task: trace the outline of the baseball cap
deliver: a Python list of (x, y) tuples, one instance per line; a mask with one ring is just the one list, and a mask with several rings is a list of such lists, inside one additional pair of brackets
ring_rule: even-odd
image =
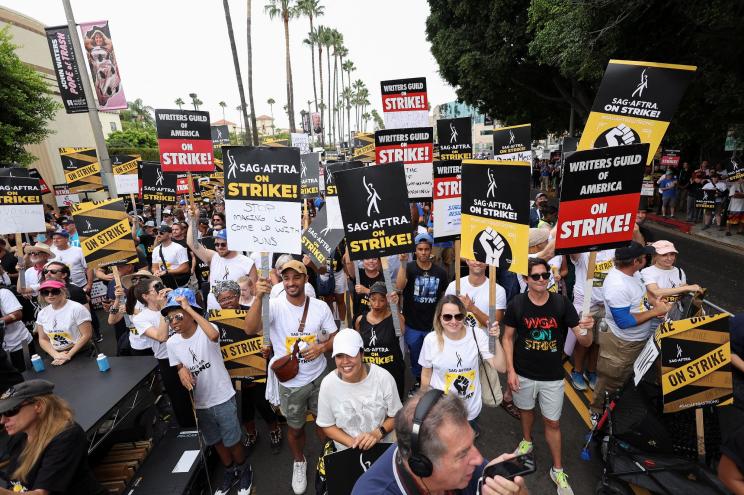
[(213, 237), (225, 240), (227, 240), (227, 236), (225, 228), (220, 230), (214, 231), (213, 236)]
[(156, 225), (155, 226), (155, 221), (151, 220), (148, 220), (148, 221), (144, 223), (144, 227), (153, 227), (153, 229)]
[(378, 294), (387, 295), (387, 289), (385, 283), (381, 281), (378, 281), (373, 283), (369, 289), (369, 294), (378, 293)]
[(548, 198), (548, 195), (544, 192), (539, 192), (535, 197), (535, 202), (539, 197), (543, 196), (547, 198)]
[(179, 206), (180, 204), (181, 206), (186, 205), (186, 201), (185, 199), (181, 199), (179, 202)]
[(19, 406), (25, 401), (41, 395), (48, 395), (53, 393), (54, 384), (46, 380), (38, 379), (33, 379), (22, 382), (8, 388), (0, 397), (0, 414), (3, 414), (14, 409)]
[(660, 240), (650, 244), (655, 248), (656, 254), (662, 255), (669, 253), (678, 253), (673, 243), (669, 241), (665, 240)]
[(180, 303), (175, 299), (178, 297), (185, 297), (189, 305), (198, 312), (202, 312), (202, 308), (197, 304), (194, 292), (190, 288), (182, 287), (174, 290), (169, 293), (166, 305), (162, 308), (161, 313), (165, 317), (171, 309), (179, 308), (181, 307)]
[(159, 229), (159, 232), (162, 233), (172, 233), (172, 227), (166, 224), (162, 224)]
[(69, 234), (67, 231), (63, 230), (58, 230), (60, 231), (55, 231), (52, 235), (52, 237), (57, 236), (57, 235), (62, 236), (66, 238), (69, 238)]
[(629, 246), (616, 249), (615, 252), (615, 259), (620, 260), (631, 260), (647, 254), (655, 254), (656, 250), (651, 246), (644, 246), (637, 242), (633, 241)]
[(280, 272), (281, 273), (289, 269), (292, 269), (302, 274), (307, 275), (307, 270), (305, 265), (301, 262), (293, 259), (293, 260), (287, 262), (282, 265)]
[(56, 280), (46, 280), (40, 284), (39, 289), (43, 289), (47, 288), (54, 289), (61, 289), (65, 288), (65, 284), (63, 282)]
[(544, 228), (529, 228), (529, 247), (533, 247), (544, 243), (548, 241), (549, 237), (549, 231)]
[(72, 223), (74, 222), (71, 219), (67, 218), (62, 218), (61, 220), (60, 218), (59, 224), (64, 226), (65, 225)]
[(425, 242), (431, 245), (433, 245), (434, 241), (433, 237), (428, 233), (423, 232), (416, 235), (415, 239), (414, 244), (417, 245), (422, 242)]
[(333, 341), (333, 345), (332, 358), (339, 354), (344, 354), (353, 357), (357, 356), (359, 352), (364, 346), (360, 333), (358, 331), (348, 328), (338, 331)]
[(163, 215), (171, 215), (173, 214), (171, 210), (169, 209), (163, 210)]

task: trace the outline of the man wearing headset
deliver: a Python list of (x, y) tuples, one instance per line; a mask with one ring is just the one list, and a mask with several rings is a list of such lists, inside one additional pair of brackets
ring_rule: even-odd
[[(359, 479), (353, 488), (352, 495), (365, 495), (371, 493), (386, 495), (475, 495), (486, 462), (474, 444), (474, 433), (467, 420), (467, 411), (460, 399), (452, 395), (443, 395), (441, 391), (433, 389), (423, 393), (419, 393), (407, 401), (395, 418), (395, 429), (397, 440)], [(480, 495), (529, 495), (523, 478), (518, 476), (512, 481), (499, 476), (485, 479)], [(503, 454), (491, 463), (496, 463), (512, 458), (514, 454)]]

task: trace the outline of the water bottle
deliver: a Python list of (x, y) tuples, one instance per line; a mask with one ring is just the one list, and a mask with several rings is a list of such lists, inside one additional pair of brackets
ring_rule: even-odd
[(34, 369), (37, 373), (39, 373), (45, 371), (45, 366), (42, 359), (38, 354), (34, 354), (31, 358), (31, 362)]
[(104, 372), (108, 371), (110, 368), (109, 362), (107, 357), (104, 353), (99, 353), (97, 357), (97, 362), (99, 369), (99, 371)]

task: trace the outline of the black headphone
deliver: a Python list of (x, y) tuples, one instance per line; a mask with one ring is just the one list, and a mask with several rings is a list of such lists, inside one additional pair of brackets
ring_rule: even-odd
[(412, 472), (416, 475), (422, 478), (431, 476), (433, 472), (433, 464), (429, 458), (419, 451), (419, 436), (422, 425), (427, 415), (436, 402), (443, 396), (443, 391), (436, 389), (430, 389), (423, 396), (415, 408), (411, 433), (411, 453), (408, 459), (408, 464)]

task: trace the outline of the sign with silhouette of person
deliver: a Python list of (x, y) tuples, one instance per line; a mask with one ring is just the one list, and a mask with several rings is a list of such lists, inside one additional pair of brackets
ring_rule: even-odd
[(518, 125), (494, 129), (493, 134), (494, 159), (499, 160), (512, 160), (532, 162), (531, 137), (531, 124)]
[(448, 119), (441, 119), (437, 121), (437, 137), (439, 148), (439, 156), (441, 160), (460, 160), (472, 158), (472, 128), (471, 117), (467, 117)]
[(353, 260), (404, 253), (413, 252), (413, 234), (416, 226), (411, 222), (404, 168), (402, 163), (381, 166), (372, 166), (353, 169), (335, 173), (334, 178), (338, 191), (340, 208), (349, 249), (349, 256)]
[(176, 202), (177, 178), (178, 174), (174, 173), (163, 172), (158, 162), (144, 161), (140, 163), (140, 175), (142, 182), (142, 199), (144, 204), (156, 205), (159, 204), (171, 204)]
[(527, 261), (528, 257), (531, 163), (518, 161), (466, 160), (462, 162), (461, 179), (461, 258), (475, 260), (507, 269), (516, 273), (527, 274)]

